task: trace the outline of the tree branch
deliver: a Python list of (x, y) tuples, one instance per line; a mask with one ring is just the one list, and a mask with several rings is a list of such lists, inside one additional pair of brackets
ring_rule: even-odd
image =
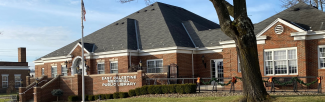
[[(226, 6), (227, 4), (225, 0), (210, 0), (213, 4), (215, 9), (216, 9), (219, 21), (221, 28), (222, 31), (228, 36), (233, 39), (237, 38), (236, 37), (236, 34), (234, 28), (232, 24), (232, 22), (230, 18), (228, 10)], [(230, 9), (234, 7), (231, 6), (228, 6)], [(228, 5), (230, 5), (229, 2)]]

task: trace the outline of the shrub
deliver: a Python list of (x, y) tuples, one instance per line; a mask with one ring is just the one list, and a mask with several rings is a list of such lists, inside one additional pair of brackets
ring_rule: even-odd
[(115, 92), (114, 94), (113, 92), (113, 97), (114, 99), (118, 99), (119, 97), (119, 92)]
[(148, 86), (146, 84), (144, 87), (143, 85), (140, 89), (140, 94), (143, 95), (148, 94), (148, 90), (147, 92), (148, 88)]
[(176, 87), (175, 89), (176, 85), (174, 84), (170, 84), (172, 85), (168, 85), (168, 89), (169, 93), (176, 93)]
[(128, 97), (128, 93), (126, 92), (120, 92), (119, 95), (120, 98), (124, 98)]
[(101, 98), (102, 99), (106, 99), (106, 98), (105, 94), (100, 94)]
[(176, 85), (175, 89), (176, 87), (176, 92), (180, 94), (184, 94), (184, 85), (179, 84), (177, 85)]
[(147, 90), (149, 94), (154, 94), (155, 93), (154, 88), (155, 86), (154, 85), (150, 85), (149, 87), (148, 85), (148, 90)]
[(94, 95), (88, 95), (88, 101), (94, 101)]
[(155, 94), (161, 94), (162, 93), (161, 86), (163, 85), (154, 85), (153, 89)]
[(68, 96), (68, 101), (78, 101), (78, 96), (74, 95), (72, 96)]
[(19, 101), (19, 94), (17, 94), (17, 101)]
[(133, 89), (134, 90), (129, 90), (128, 94), (130, 97), (135, 96), (136, 96), (135, 90)]
[(169, 85), (162, 85), (161, 88), (163, 94), (165, 94), (169, 93)]
[(189, 84), (184, 84), (183, 88), (184, 86), (184, 91), (187, 95), (188, 94), (192, 92), (191, 87), (191, 85)]
[(195, 85), (197, 84), (190, 84), (191, 88), (191, 93), (196, 93), (197, 86)]
[(105, 99), (112, 99), (113, 97), (112, 96), (114, 95), (110, 94), (106, 94), (105, 97)]
[[(85, 95), (84, 99), (85, 97), (85, 101), (88, 101), (88, 96), (90, 95)], [(82, 97), (81, 96), (81, 98), (82, 98)]]
[(137, 96), (141, 95), (141, 92), (140, 94), (141, 91), (140, 92), (141, 89), (142, 88), (137, 88), (136, 87), (135, 92)]
[(98, 100), (100, 95), (94, 95), (94, 100)]

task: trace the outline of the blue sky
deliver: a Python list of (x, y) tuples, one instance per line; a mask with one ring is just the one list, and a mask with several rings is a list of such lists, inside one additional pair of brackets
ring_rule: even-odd
[[(26, 47), (27, 51), (27, 60), (29, 63), (30, 68), (34, 69), (34, 65), (33, 61), (74, 41), (81, 38), (81, 21), (80, 0), (0, 0), (0, 32), (2, 32), (0, 35), (0, 61), (9, 61), (18, 62), (18, 47)], [(143, 0), (134, 0), (133, 2), (121, 4), (118, 0), (84, 0), (86, 11), (87, 11), (84, 33), (86, 35), (90, 34), (95, 31), (147, 6)], [(252, 19), (253, 23), (257, 23), (285, 9), (281, 7), (281, 0), (247, 0), (248, 15)], [(216, 12), (212, 4), (209, 0), (154, 0), (156, 1), (165, 3), (176, 6), (181, 7), (199, 15), (212, 21), (218, 23), (218, 20)], [(232, 3), (232, 0), (226, 0), (231, 3)]]

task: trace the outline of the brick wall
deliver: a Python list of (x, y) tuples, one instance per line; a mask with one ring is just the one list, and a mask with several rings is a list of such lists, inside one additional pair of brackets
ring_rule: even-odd
[(1, 90), (5, 91), (1, 93), (4, 93), (6, 90), (6, 88), (2, 88), (2, 77), (1, 75), (4, 74), (9, 74), (8, 79), (8, 86), (11, 84), (15, 85), (15, 76), (13, 75), (18, 74), (20, 74), (21, 79), (23, 79), (23, 87), (27, 86), (26, 85), (25, 80), (26, 82), (26, 76), (30, 75), (29, 74), (28, 71), (30, 70), (5, 70), (1, 69), (0, 71), (0, 78), (1, 76), (0, 81), (0, 90)]

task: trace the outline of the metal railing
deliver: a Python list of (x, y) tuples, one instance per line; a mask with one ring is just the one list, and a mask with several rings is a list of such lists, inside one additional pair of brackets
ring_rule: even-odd
[[(263, 77), (263, 82), (266, 89), (271, 92), (296, 92), (300, 91), (309, 92), (315, 92), (322, 93), (321, 90), (322, 90), (321, 85), (322, 85), (321, 81), (318, 81), (323, 78), (320, 75), (319, 77), (315, 76), (307, 76), (303, 77)], [(221, 89), (217, 87), (222, 85), (221, 91), (228, 90), (228, 88), (230, 92), (236, 92), (235, 88), (237, 81), (241, 81), (243, 79), (239, 77), (229, 77), (227, 78), (200, 78), (200, 84), (196, 83), (198, 79), (196, 78), (146, 78), (146, 83), (147, 85), (151, 85), (166, 84), (166, 85), (173, 84), (180, 84), (193, 83), (197, 84), (197, 90), (199, 91), (216, 91), (216, 92)], [(201, 90), (202, 84), (206, 85), (202, 87), (208, 87), (202, 90)], [(241, 89), (237, 89), (237, 91), (242, 91), (242, 87)], [(232, 86), (226, 88), (224, 87), (227, 86), (230, 85)], [(209, 90), (209, 87), (213, 87), (211, 88)]]

